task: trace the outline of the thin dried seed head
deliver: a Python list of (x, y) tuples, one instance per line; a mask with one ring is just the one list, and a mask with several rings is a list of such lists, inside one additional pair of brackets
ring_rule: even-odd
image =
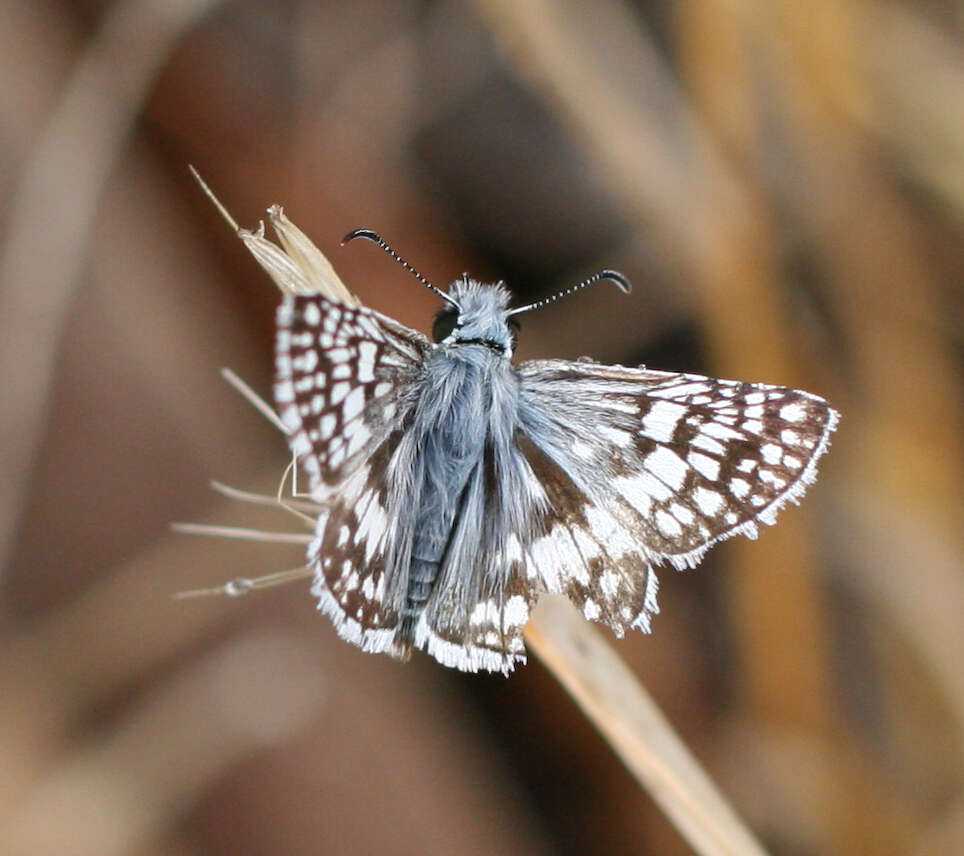
[(238, 235), (255, 258), (283, 293), (298, 295), (308, 295), (316, 293), (305, 272), (293, 259), (274, 243), (265, 238), (262, 223), (257, 231), (239, 230)]
[(281, 248), (264, 237), (264, 224), (260, 222), (257, 230), (241, 229), (222, 203), (204, 181), (194, 167), (189, 166), (191, 173), (225, 220), (235, 231), (258, 262), (284, 294), (319, 294), (350, 305), (358, 305), (358, 302), (340, 279), (325, 256), (285, 215), (282, 206), (275, 204), (268, 208), (268, 217), (280, 241)]
[(287, 254), (304, 275), (312, 291), (319, 293), (329, 298), (351, 305), (360, 305), (358, 301), (341, 280), (326, 257), (300, 229), (288, 219), (280, 205), (272, 205), (268, 210), (269, 221), (277, 234), (282, 247)]

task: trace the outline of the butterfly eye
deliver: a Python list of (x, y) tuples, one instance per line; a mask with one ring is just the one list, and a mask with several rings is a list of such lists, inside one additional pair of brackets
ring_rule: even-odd
[(438, 343), (449, 337), (457, 325), (458, 317), (458, 313), (455, 311), (444, 309), (437, 314), (433, 324), (432, 334), (434, 342)]
[(514, 318), (509, 317), (508, 322), (507, 321), (510, 332), (512, 347), (514, 352), (517, 346), (518, 337), (521, 327), (520, 322)]

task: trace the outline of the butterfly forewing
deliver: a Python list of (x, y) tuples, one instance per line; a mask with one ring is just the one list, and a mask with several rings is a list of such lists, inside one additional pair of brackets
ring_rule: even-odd
[(641, 550), (655, 561), (667, 561), (678, 567), (693, 566), (712, 543), (737, 533), (755, 536), (757, 522), (772, 523), (779, 508), (788, 500), (796, 500), (815, 476), (815, 462), (825, 450), (838, 416), (822, 399), (799, 390), (689, 375), (575, 362), (549, 361), (521, 365), (531, 435), (585, 494), (587, 507), (604, 509), (633, 532)]
[(421, 335), (393, 322), (387, 325), (381, 315), (365, 307), (351, 307), (317, 295), (288, 297), (278, 309), (275, 398), (283, 421), (289, 431), (292, 448), (308, 474), (311, 492), (316, 499), (323, 499), (379, 445), (400, 421), (399, 393), (409, 385), (429, 342)]
[(307, 473), (312, 497), (324, 505), (309, 552), (309, 563), (315, 570), (313, 593), (341, 636), (371, 652), (390, 649), (398, 619), (399, 581), (388, 572), (391, 548), (398, 536), (386, 470), (402, 435), (403, 391), (410, 386), (428, 342), (422, 337), (364, 307), (355, 308), (317, 296), (288, 297), (278, 310), (276, 399), (293, 450)]

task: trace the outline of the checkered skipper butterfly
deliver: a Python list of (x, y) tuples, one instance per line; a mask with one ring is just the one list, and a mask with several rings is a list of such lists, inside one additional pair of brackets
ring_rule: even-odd
[(517, 315), (606, 278), (628, 292), (626, 277), (608, 269), (549, 299), (511, 310), (503, 284), (482, 284), (464, 275), (443, 292), (429, 283), (372, 231), (356, 230), (345, 238), (368, 237), (445, 300), (434, 324), (433, 341), (372, 309), (348, 305), (318, 294), (288, 294), (278, 311), (275, 400), (295, 455), (308, 476), (311, 496), (322, 508), (307, 558), (314, 575), (313, 591), (340, 636), (368, 651), (408, 658), (413, 648), (423, 649), (441, 663), (467, 671), (509, 671), (526, 656), (521, 629), (541, 592), (565, 593), (586, 615), (622, 635), (627, 627), (648, 631), (657, 606), (656, 566), (693, 567), (713, 543), (739, 533), (755, 538), (758, 523), (770, 524), (786, 501), (797, 501), (813, 478), (839, 416), (821, 397), (788, 388), (580, 361), (542, 360), (512, 365)]

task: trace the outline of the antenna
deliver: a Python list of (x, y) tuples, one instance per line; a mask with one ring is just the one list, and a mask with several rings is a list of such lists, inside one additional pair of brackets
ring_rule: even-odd
[(611, 281), (622, 291), (627, 294), (631, 292), (631, 284), (627, 277), (620, 273), (612, 270), (606, 269), (591, 276), (576, 285), (536, 302), (510, 311), (506, 315), (511, 316), (539, 308), (587, 287), (601, 280), (607, 279)]
[(387, 253), (426, 287), (437, 294), (461, 312), (463, 310), (454, 299), (437, 287), (405, 260), (386, 242), (375, 232), (368, 229), (360, 228), (349, 232), (341, 241), (342, 246), (357, 238), (363, 238), (371, 241)]

